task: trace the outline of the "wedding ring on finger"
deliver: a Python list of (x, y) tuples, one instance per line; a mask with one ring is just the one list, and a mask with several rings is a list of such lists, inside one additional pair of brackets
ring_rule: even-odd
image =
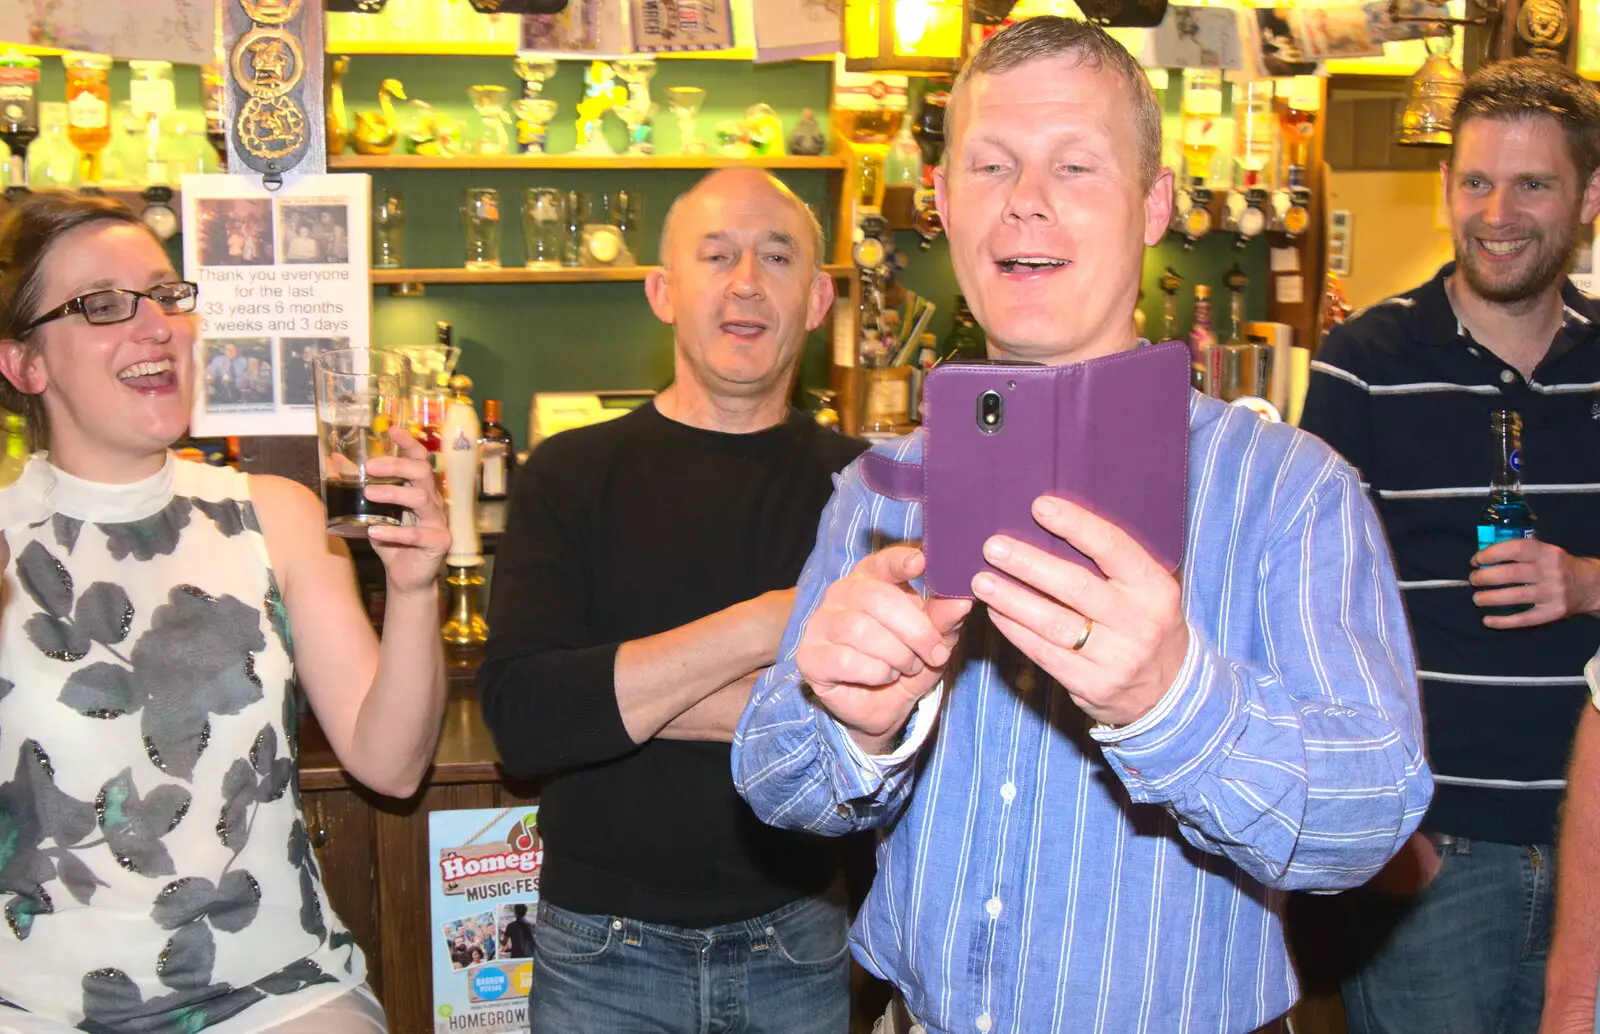
[(1092, 618), (1085, 617), (1085, 622), (1081, 631), (1076, 640), (1069, 648), (1073, 652), (1080, 652), (1086, 644), (1094, 627), (1094, 622)]

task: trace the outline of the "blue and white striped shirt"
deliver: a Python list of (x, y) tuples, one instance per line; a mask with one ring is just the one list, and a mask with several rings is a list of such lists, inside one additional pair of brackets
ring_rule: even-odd
[[(1188, 538), (1182, 579), (1191, 646), (1176, 682), (1151, 713), (1123, 729), (1095, 728), (1064, 690), (996, 633), (979, 608), (968, 620), (946, 686), (923, 700), (903, 747), (887, 758), (867, 758), (806, 692), (793, 660), (800, 633), (828, 586), (883, 544), (920, 538), (921, 507), (872, 494), (853, 464), (826, 510), (776, 666), (760, 681), (735, 733), (733, 763), (736, 785), (764, 821), (833, 835), (879, 827), (878, 877), (852, 931), (856, 957), (904, 991), (910, 1011), (932, 1032), (1249, 1032), (1288, 1010), (1298, 995), (1278, 912), (1285, 889), (1342, 889), (1363, 883), (1395, 853), (1423, 816), (1433, 785), (1424, 760), (1412, 648), (1383, 534), (1354, 471), (1317, 439), (1194, 395), (1191, 424)], [(883, 446), (901, 460), (920, 456), (921, 435)]]

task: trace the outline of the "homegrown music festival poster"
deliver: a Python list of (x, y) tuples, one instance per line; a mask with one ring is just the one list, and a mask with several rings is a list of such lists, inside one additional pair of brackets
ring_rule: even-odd
[(435, 1034), (509, 1034), (528, 1031), (527, 997), (532, 977), (532, 951), (543, 850), (537, 827), (537, 805), (506, 808), (442, 811), (429, 814), (430, 953)]

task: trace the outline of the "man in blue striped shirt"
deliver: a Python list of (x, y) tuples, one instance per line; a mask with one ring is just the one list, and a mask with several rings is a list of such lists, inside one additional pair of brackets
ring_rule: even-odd
[[(1531, 1034), (1540, 1027), (1544, 990), (1554, 1011), (1592, 1028), (1599, 951), (1596, 946), (1545, 973), (1556, 868), (1551, 850), (1566, 761), (1585, 699), (1584, 666), (1599, 646), (1600, 550), (1600, 311), (1564, 275), (1578, 233), (1600, 213), (1600, 104), (1592, 85), (1558, 63), (1529, 57), (1492, 63), (1473, 73), (1454, 113), (1454, 145), (1443, 176), (1456, 260), (1423, 286), (1373, 306), (1330, 333), (1315, 363), (1301, 426), (1323, 437), (1361, 470), (1386, 527), (1415, 637), (1429, 745), (1438, 791), (1419, 834), (1404, 851), (1417, 878), (1397, 887), (1388, 878), (1332, 904), (1348, 936), (1344, 1002), (1351, 1034), (1402, 1034), (1445, 1029), (1455, 1034)], [(1536, 536), (1483, 545), (1476, 528), (1491, 496), (1490, 414), (1509, 410), (1521, 415), (1519, 478), (1536, 520)], [(1597, 906), (1591, 871), (1561, 877), (1559, 893), (1580, 911)]]
[[(979, 606), (922, 594), (921, 507), (873, 495), (855, 465), (842, 477), (805, 570), (777, 664), (758, 685), (735, 733), (736, 785), (766, 822), (832, 834), (880, 827), (879, 874), (852, 933), (857, 957), (902, 992), (896, 1023), (940, 1032), (1250, 1032), (1287, 1011), (1298, 995), (1278, 913), (1286, 890), (1352, 887), (1382, 867), (1414, 829), (1430, 798), (1409, 637), (1381, 529), (1352, 469), (1314, 438), (1204, 397), (1191, 397), (1187, 543), (1181, 579), (1170, 576), (1120, 529), (1061, 499), (1038, 499), (1036, 520), (1095, 560), (1104, 578), (997, 535), (985, 555), (1016, 582), (981, 573), (972, 584)], [(1170, 218), (1172, 174), (1160, 168), (1160, 112), (1146, 77), (1129, 55), (1097, 26), (1041, 16), (992, 36), (958, 79), (949, 108), (947, 164), (935, 180), (958, 279), (997, 358), (1062, 364), (1130, 350), (1143, 248), (1161, 240)], [(879, 447), (903, 461), (921, 457), (917, 434)]]

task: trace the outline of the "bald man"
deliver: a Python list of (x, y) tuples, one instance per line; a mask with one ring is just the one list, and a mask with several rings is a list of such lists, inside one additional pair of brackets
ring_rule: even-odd
[(545, 847), (530, 1004), (532, 1031), (694, 1032), (716, 1029), (844, 1034), (849, 1023), (846, 919), (838, 891), (839, 856), (826, 838), (764, 826), (733, 789), (730, 765), (731, 736), (757, 675), (774, 662), (797, 582), (836, 474), (861, 452), (863, 444), (820, 429), (787, 401), (805, 338), (829, 313), (835, 289), (821, 269), (822, 231), (807, 207), (779, 182), (752, 169), (710, 174), (674, 204), (663, 227), (661, 266), (645, 283), (652, 311), (674, 330), (674, 381), (650, 403), (610, 423), (559, 434), (539, 446), (519, 476), (493, 582), (487, 655), (478, 678), (484, 714), (508, 771), (542, 781), (540, 825)]

